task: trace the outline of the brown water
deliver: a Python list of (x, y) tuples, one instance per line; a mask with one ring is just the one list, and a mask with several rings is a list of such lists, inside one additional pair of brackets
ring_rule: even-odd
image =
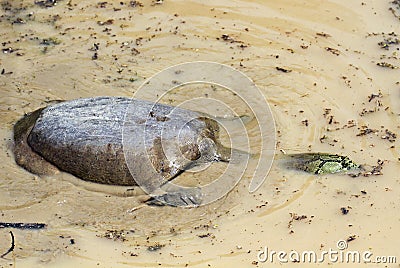
[[(6, 1), (2, 0), (0, 30), (3, 52), (0, 57), (1, 129), (0, 222), (44, 222), (48, 227), (42, 231), (12, 230), (15, 236), (15, 250), (0, 260), (1, 267), (68, 267), (75, 265), (86, 267), (222, 267), (227, 265), (241, 267), (263, 267), (268, 265), (257, 260), (257, 253), (266, 246), (274, 251), (337, 250), (336, 242), (354, 236), (355, 240), (348, 241), (348, 250), (371, 251), (374, 256), (395, 256), (400, 263), (400, 215), (399, 141), (389, 139), (386, 130), (397, 134), (399, 130), (400, 72), (394, 67), (399, 66), (399, 44), (390, 44), (388, 50), (377, 44), (400, 33), (399, 5), (386, 1), (224, 1), (142, 1), (143, 6), (133, 6), (127, 1), (59, 1), (57, 5), (45, 8), (30, 1)], [(251, 194), (246, 191), (252, 174), (246, 174), (237, 187), (226, 197), (208, 206), (192, 209), (146, 207), (132, 212), (128, 210), (140, 204), (137, 194), (126, 194), (126, 188), (103, 187), (82, 183), (66, 174), (43, 179), (25, 171), (15, 164), (12, 151), (12, 126), (22, 115), (46, 105), (48, 101), (107, 95), (130, 97), (147, 78), (172, 65), (195, 60), (214, 61), (230, 65), (248, 75), (258, 86), (271, 106), (277, 129), (277, 148), (288, 152), (322, 151), (347, 155), (359, 163), (376, 166), (378, 159), (384, 161), (382, 175), (353, 178), (345, 175), (315, 176), (287, 171), (275, 163), (265, 182), (257, 192)], [(211, 178), (226, 168), (225, 164), (215, 164), (204, 172), (195, 174), (201, 179)], [(193, 90), (182, 90), (163, 101), (175, 104), (192, 97)], [(0, 229), (0, 254), (7, 251), (11, 243), (9, 229)], [(365, 135), (358, 135), (364, 126), (375, 131)], [(163, 245), (158, 251), (149, 251), (148, 246)], [(236, 102), (216, 93), (213, 97)], [(341, 207), (349, 209), (348, 214), (342, 215)], [(377, 66), (383, 62), (389, 63), (388, 67)], [(386, 264), (397, 268), (399, 264)], [(329, 264), (327, 259), (321, 266)]]

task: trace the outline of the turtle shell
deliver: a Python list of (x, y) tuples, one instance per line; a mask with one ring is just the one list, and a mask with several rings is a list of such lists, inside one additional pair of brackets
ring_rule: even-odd
[[(202, 154), (207, 155), (208, 148), (202, 148), (201, 140), (205, 138), (216, 141), (219, 127), (210, 120), (205, 120), (200, 113), (171, 106), (141, 100), (119, 97), (98, 97), (68, 101), (50, 106), (42, 110), (27, 138), (28, 144), (36, 153), (55, 166), (82, 179), (98, 183), (117, 185), (137, 185), (135, 178), (140, 177), (140, 181), (153, 181), (155, 176), (159, 178), (156, 184), (172, 178), (178, 174), (194, 161), (201, 159)], [(129, 160), (136, 162), (127, 164), (127, 155)], [(151, 163), (150, 167), (144, 163)], [(204, 160), (211, 161), (208, 157)]]

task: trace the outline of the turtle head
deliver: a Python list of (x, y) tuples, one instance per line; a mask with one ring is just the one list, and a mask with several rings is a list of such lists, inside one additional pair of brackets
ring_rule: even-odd
[(205, 163), (216, 161), (221, 161), (221, 157), (218, 151), (219, 145), (215, 141), (208, 137), (202, 137), (200, 136), (196, 142), (187, 143), (179, 148), (182, 155), (186, 160), (190, 162), (190, 166), (196, 166)]
[(190, 161), (190, 167), (192, 167), (216, 161), (229, 161), (231, 150), (225, 147), (218, 141), (219, 135), (219, 125), (215, 120), (205, 117), (201, 117), (195, 120), (185, 125), (190, 126), (181, 130), (180, 135), (180, 152), (184, 157), (185, 159)]

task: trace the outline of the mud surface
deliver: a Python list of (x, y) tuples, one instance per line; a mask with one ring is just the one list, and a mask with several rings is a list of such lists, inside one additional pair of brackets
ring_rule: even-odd
[[(396, 256), (399, 263), (400, 191), (398, 136), (400, 105), (398, 1), (224, 1), (58, 1), (22, 1), (1, 1), (0, 34), (3, 46), (0, 55), (1, 174), (0, 183), (0, 222), (45, 223), (47, 228), (32, 230), (0, 228), (0, 255), (11, 247), (10, 229), (14, 235), (15, 248), (0, 261), (2, 267), (70, 267), (75, 264), (84, 267), (199, 267), (210, 266), (265, 267), (271, 262), (261, 263), (256, 256), (265, 246), (274, 251), (336, 250), (338, 240), (347, 241), (348, 250), (371, 251), (374, 256)], [(356, 162), (374, 166), (370, 175), (355, 177), (336, 175), (315, 176), (282, 169), (274, 165), (266, 181), (257, 192), (250, 194), (247, 190), (252, 174), (246, 173), (235, 189), (226, 197), (212, 204), (193, 210), (165, 207), (146, 207), (134, 209), (141, 205), (141, 192), (124, 187), (101, 187), (80, 181), (63, 173), (49, 177), (37, 177), (16, 165), (12, 151), (12, 131), (14, 123), (27, 113), (47, 105), (50, 101), (99, 96), (131, 96), (146, 78), (171, 65), (193, 60), (216, 61), (229, 65), (247, 74), (259, 87), (270, 104), (276, 121), (278, 142), (277, 148), (288, 153), (319, 151), (346, 155)], [(175, 105), (199, 96), (223, 100), (244, 115), (247, 108), (238, 97), (223, 88), (212, 88), (208, 84), (178, 88), (163, 98), (164, 103)], [(200, 172), (187, 174), (192, 179), (209, 182), (227, 168), (226, 163), (217, 163)], [(210, 105), (204, 105), (198, 110), (224, 117), (226, 112)], [(250, 124), (245, 126), (251, 138), (256, 136), (257, 126)], [(326, 260), (319, 266), (325, 266), (333, 261)], [(257, 152), (257, 141), (251, 150)]]

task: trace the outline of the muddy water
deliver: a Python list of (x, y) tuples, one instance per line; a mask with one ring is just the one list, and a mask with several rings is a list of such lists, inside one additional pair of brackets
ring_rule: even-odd
[[(0, 266), (35, 267), (69, 267), (76, 264), (85, 267), (219, 267), (227, 265), (242, 267), (263, 267), (271, 262), (262, 263), (256, 258), (260, 249), (291, 252), (337, 250), (337, 240), (348, 240), (348, 250), (371, 251), (373, 255), (394, 256), (400, 261), (399, 244), (400, 239), (399, 192), (400, 188), (398, 139), (393, 135), (399, 132), (399, 69), (390, 68), (400, 66), (398, 55), (400, 46), (383, 40), (395, 40), (400, 33), (399, 6), (388, 1), (358, 1), (354, 2), (330, 1), (144, 1), (140, 4), (127, 1), (57, 1), (56, 5), (47, 0), (48, 7), (22, 1), (2, 1), (0, 28), (3, 52), (0, 57), (1, 137), (0, 222), (42, 222), (48, 224), (45, 230), (12, 230), (15, 237), (15, 250), (0, 260)], [(383, 161), (382, 175), (353, 178), (345, 175), (315, 176), (288, 171), (274, 164), (265, 182), (257, 192), (251, 194), (246, 191), (252, 174), (247, 172), (234, 190), (221, 200), (198, 209), (188, 209), (146, 207), (130, 212), (144, 198), (139, 191), (124, 188), (104, 187), (83, 183), (65, 173), (43, 179), (23, 170), (15, 164), (12, 152), (12, 126), (23, 114), (46, 105), (50, 101), (95, 96), (132, 96), (145, 79), (172, 65), (194, 60), (215, 61), (229, 65), (245, 73), (256, 83), (269, 103), (275, 118), (277, 141), (277, 159), (281, 152), (323, 151), (348, 155), (357, 162), (376, 167), (378, 159)], [(247, 108), (229, 93), (204, 87), (175, 90), (162, 101), (177, 105), (201, 92), (211, 99), (219, 99), (245, 113)], [(227, 167), (223, 164), (214, 164), (204, 171), (189, 175), (201, 181), (217, 176)], [(8, 251), (11, 241), (9, 229), (0, 229), (0, 253)], [(256, 140), (250, 149), (257, 151), (256, 125), (246, 125), (250, 137)], [(349, 211), (345, 216), (341, 211), (342, 207)], [(332, 262), (326, 258), (322, 265)]]

